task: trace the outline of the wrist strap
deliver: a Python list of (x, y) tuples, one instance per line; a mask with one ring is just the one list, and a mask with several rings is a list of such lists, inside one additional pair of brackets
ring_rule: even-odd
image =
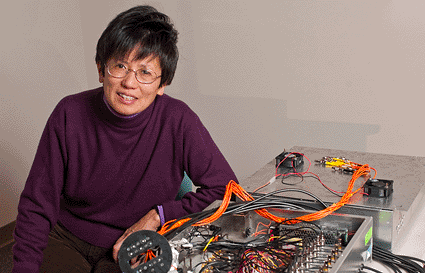
[(157, 205), (156, 208), (158, 214), (160, 218), (160, 224), (162, 227), (165, 223), (165, 220), (164, 213), (162, 205)]

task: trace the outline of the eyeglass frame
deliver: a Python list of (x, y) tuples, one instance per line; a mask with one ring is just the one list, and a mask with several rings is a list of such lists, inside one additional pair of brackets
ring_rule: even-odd
[(138, 82), (144, 84), (150, 84), (154, 82), (163, 75), (156, 76), (153, 81), (149, 82), (143, 82), (139, 80), (137, 76), (137, 72), (140, 70), (144, 70), (152, 72), (155, 75), (157, 75), (156, 72), (150, 69), (145, 69), (141, 68), (137, 70), (132, 70), (134, 69), (129, 68), (124, 64), (120, 63), (126, 68), (126, 73), (124, 76), (120, 77), (112, 75), (110, 71), (109, 70), (109, 65), (106, 65), (106, 69), (109, 75), (115, 78), (124, 78), (129, 74), (127, 73), (133, 72), (135, 73), (135, 77)]

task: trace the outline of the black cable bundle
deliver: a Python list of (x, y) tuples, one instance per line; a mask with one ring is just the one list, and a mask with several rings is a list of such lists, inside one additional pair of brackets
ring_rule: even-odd
[[(410, 273), (425, 273), (425, 261), (420, 259), (408, 256), (402, 255), (396, 255), (384, 249), (374, 245), (373, 247), (372, 254), (373, 259), (387, 266), (392, 269), (396, 273), (401, 273), (404, 271)], [(366, 272), (365, 269), (372, 272), (383, 273), (375, 269), (363, 265), (359, 271), (360, 272)], [(422, 263), (422, 267), (420, 264), (417, 263)]]
[[(234, 203), (230, 204), (223, 215), (226, 215), (251, 211), (258, 209), (265, 208), (275, 208), (286, 209), (303, 210), (306, 205), (300, 206), (294, 203), (284, 202), (272, 198), (277, 194), (285, 192), (297, 192), (305, 194), (310, 196), (314, 198), (320, 207), (326, 208), (327, 206), (322, 200), (310, 192), (298, 189), (282, 189), (266, 194), (257, 194), (253, 193), (255, 200), (251, 201), (246, 201), (238, 203)], [(181, 226), (162, 235), (169, 241), (179, 233), (188, 227), (197, 222), (207, 218), (213, 214), (218, 209), (214, 208), (209, 210), (203, 211), (189, 215), (183, 217), (175, 220), (170, 226), (174, 223), (182, 219), (190, 217), (192, 219)], [(312, 207), (308, 209), (320, 210), (320, 209)]]

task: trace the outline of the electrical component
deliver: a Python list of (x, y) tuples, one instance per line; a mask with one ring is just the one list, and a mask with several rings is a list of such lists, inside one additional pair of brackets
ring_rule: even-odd
[[(200, 273), (226, 272), (233, 273), (258, 272), (256, 273), (277, 272), (295, 273), (302, 272), (328, 272), (332, 273), (341, 272), (357, 272), (361, 265), (370, 261), (372, 246), (371, 234), (372, 226), (372, 218), (368, 217), (340, 215), (330, 215), (325, 218), (311, 222), (301, 222), (296, 224), (278, 223), (266, 219), (253, 211), (224, 215), (214, 222), (214, 226), (209, 225), (199, 226), (189, 226), (174, 238), (170, 240), (170, 244), (175, 246), (180, 255), (178, 269), (185, 273), (193, 272)], [(274, 214), (290, 219), (294, 219), (308, 213), (308, 211), (292, 211), (277, 209), (271, 209)], [(246, 234), (245, 230), (249, 228), (252, 232)], [(186, 248), (187, 242), (191, 244), (191, 248)]]
[[(358, 179), (354, 187), (361, 187), (360, 191), (354, 195), (350, 202), (339, 208), (338, 213), (373, 216), (374, 222), (374, 244), (390, 251), (397, 251), (400, 246), (404, 245), (405, 235), (410, 229), (417, 216), (421, 206), (417, 206), (421, 201), (425, 187), (425, 182), (423, 178), (425, 169), (425, 157), (395, 155), (370, 153), (358, 151), (341, 150), (310, 147), (295, 146), (285, 150), (304, 154), (304, 164), (302, 176), (292, 174), (285, 176), (285, 183), (276, 183), (271, 191), (261, 190), (265, 193), (290, 186), (310, 191), (330, 206), (340, 200), (340, 195), (344, 194), (348, 180), (352, 174), (343, 170), (333, 171), (334, 166), (328, 165), (322, 160), (324, 156), (329, 155), (328, 161), (332, 160), (337, 157), (364, 165), (370, 166), (370, 171)], [(252, 175), (241, 182), (244, 188), (255, 189), (261, 185), (272, 175), (276, 175), (276, 161), (274, 155), (270, 161)], [(364, 189), (363, 184), (370, 178), (379, 178), (393, 180), (393, 192), (380, 191), (387, 197), (371, 197)], [(294, 194), (289, 197), (303, 203), (317, 205), (315, 201), (307, 202), (303, 195)], [(308, 174), (306, 173), (308, 158), (313, 162)], [(312, 173), (316, 174), (320, 179), (313, 180)], [(322, 187), (314, 181), (324, 182), (320, 184), (327, 186)], [(331, 195), (329, 189), (333, 190)]]
[(142, 230), (133, 233), (124, 240), (118, 254), (120, 268), (125, 273), (146, 273), (150, 272), (161, 273), (165, 273), (169, 271), (172, 260), (172, 253), (171, 248), (167, 240), (162, 236), (156, 232), (148, 230)]
[(362, 166), (362, 164), (356, 163), (351, 161), (344, 157), (332, 157), (324, 156), (326, 157), (321, 157), (323, 158), (319, 160), (314, 160), (318, 164), (324, 165), (323, 166), (332, 168), (332, 170), (341, 172), (351, 174), (356, 170)]
[(364, 192), (370, 197), (376, 197), (385, 198), (390, 196), (393, 191), (393, 180), (375, 179), (368, 179), (364, 185)]
[(300, 165), (304, 163), (303, 156), (302, 154), (298, 153), (291, 152), (286, 152), (284, 151), (276, 157), (276, 167), (296, 168), (300, 166)]
[[(370, 168), (365, 165), (358, 168), (354, 173), (347, 190), (339, 201), (317, 212), (298, 214), (292, 214), (289, 218), (279, 210), (261, 208), (255, 199), (246, 192), (240, 185), (233, 181), (229, 182), (222, 202), (219, 208), (213, 211), (206, 211), (171, 221), (164, 225), (159, 232), (170, 240), (192, 226), (194, 228), (184, 237), (194, 246), (190, 249), (183, 247), (177, 250), (188, 263), (184, 262), (181, 268), (187, 268), (191, 271), (200, 272), (236, 272), (240, 273), (249, 272), (265, 272), (289, 270), (297, 263), (300, 253), (304, 253), (305, 249), (313, 239), (306, 233), (290, 235), (293, 231), (270, 229), (272, 222), (278, 225), (295, 225), (307, 222), (312, 225), (318, 227), (321, 219), (328, 219), (334, 211), (346, 204), (351, 197), (362, 188), (353, 191), (354, 182), (360, 177), (369, 174)], [(313, 268), (319, 270), (316, 272), (337, 272), (341, 265), (348, 255), (342, 255), (342, 262), (338, 257), (333, 247), (324, 257), (322, 252), (330, 247), (321, 250), (320, 259), (316, 259), (311, 263), (307, 260), (301, 262), (300, 268)], [(362, 252), (354, 256), (362, 257), (366, 260), (372, 256), (368, 252), (371, 247), (371, 228), (367, 231), (361, 231), (365, 237), (364, 242), (360, 244)], [(237, 236), (245, 236), (250, 241), (231, 240), (230, 234), (224, 234), (220, 227), (237, 228)], [(230, 198), (233, 193), (243, 201), (249, 203), (229, 205)], [(258, 224), (252, 225), (252, 216), (244, 215), (241, 210), (252, 212), (262, 220), (255, 220)], [(230, 222), (220, 225), (220, 220), (225, 216), (237, 215), (236, 219), (230, 218)], [(240, 215), (245, 222), (245, 226), (239, 228), (236, 220)], [(305, 231), (312, 231), (316, 229), (310, 226)], [(297, 227), (296, 231), (304, 230), (304, 227)], [(357, 270), (359, 265), (357, 263), (353, 268)], [(261, 224), (265, 228), (258, 230)], [(198, 241), (194, 241), (195, 237), (200, 237)], [(269, 220), (269, 224), (261, 222)], [(343, 237), (348, 237), (347, 231)], [(368, 223), (371, 225), (371, 218)], [(228, 213), (233, 210), (233, 214)], [(214, 226), (209, 225), (214, 222)], [(350, 230), (354, 230), (351, 225)]]

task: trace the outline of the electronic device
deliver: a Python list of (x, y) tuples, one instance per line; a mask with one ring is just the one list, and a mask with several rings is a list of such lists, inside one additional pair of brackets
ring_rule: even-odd
[(148, 230), (142, 230), (130, 234), (123, 242), (118, 254), (119, 265), (122, 271), (126, 273), (164, 273), (169, 272), (170, 266), (171, 266), (172, 256), (171, 248), (167, 240), (162, 236), (156, 232)]
[(393, 191), (393, 185), (394, 181), (392, 180), (376, 179), (368, 179), (363, 187), (364, 187), (364, 191), (368, 196), (369, 197), (373, 197), (386, 198), (390, 196)]
[[(295, 224), (273, 223), (259, 215), (253, 210), (243, 213), (224, 215), (212, 224), (204, 226), (189, 226), (181, 232), (168, 241), (170, 246), (166, 247), (166, 239), (160, 235), (144, 231), (135, 232), (125, 240), (119, 252), (120, 266), (124, 273), (153, 272), (187, 273), (228, 272), (277, 272), (272, 270), (289, 273), (306, 272), (342, 272), (357, 272), (362, 264), (366, 264), (371, 261), (372, 240), (372, 217), (353, 216), (332, 214), (323, 219), (312, 222), (302, 222)], [(290, 219), (312, 212), (275, 209), (269, 209), (273, 214)], [(129, 261), (141, 253), (142, 260), (140, 264), (132, 269)], [(159, 256), (147, 261), (143, 261), (147, 254), (146, 249), (153, 250)], [(173, 248), (173, 266), (170, 268), (172, 254), (168, 247)], [(171, 271), (163, 271), (168, 267)], [(160, 266), (161, 258), (164, 264)]]
[[(295, 159), (300, 164), (289, 161), (292, 167), (297, 165), (296, 171), (303, 174), (276, 176), (276, 159), (267, 164), (253, 175), (240, 182), (241, 186), (255, 198), (253, 202), (264, 201), (262, 206), (236, 203), (213, 223), (201, 226), (188, 226), (164, 237), (171, 247), (172, 259), (169, 273), (246, 272), (270, 272), (274, 270), (287, 273), (326, 272), (358, 272), (371, 260), (372, 250), (376, 248), (392, 250), (396, 247), (402, 233), (412, 221), (412, 216), (420, 206), (420, 197), (425, 194), (423, 177), (425, 169), (425, 158), (373, 154), (357, 152), (305, 147), (292, 147), (293, 154), (300, 154), (309, 161), (318, 161), (319, 164), (309, 165)], [(323, 155), (343, 155), (342, 161), (349, 159), (362, 164), (367, 164), (376, 169), (379, 177), (388, 177), (392, 180), (376, 179), (366, 174), (356, 180), (355, 188), (359, 189), (344, 205), (335, 212), (318, 220), (305, 222), (290, 222), (301, 215), (305, 215), (311, 209), (318, 211), (337, 203), (347, 186), (357, 165), (337, 165), (341, 162), (322, 164)], [(288, 220), (281, 222), (267, 220), (253, 210), (261, 207)], [(156, 250), (155, 257), (165, 255), (162, 251)], [(281, 194), (289, 188), (291, 193)], [(140, 256), (147, 257), (143, 252)], [(307, 190), (311, 196), (306, 195)]]
[[(365, 177), (357, 181), (355, 185), (356, 188), (366, 185), (365, 191), (360, 191), (350, 199), (350, 203), (343, 206), (336, 212), (351, 215), (364, 215), (373, 217), (374, 224), (374, 244), (387, 250), (396, 251), (403, 237), (403, 233), (407, 231), (414, 220), (414, 216), (422, 208), (421, 199), (425, 194), (425, 158), (421, 157), (381, 154), (310, 147), (296, 146), (287, 151), (303, 154), (304, 159), (308, 158), (311, 162), (320, 161), (324, 157), (334, 157), (345, 158), (361, 164), (367, 164), (377, 170), (377, 177), (382, 183), (383, 187), (374, 187), (366, 183), (369, 177)], [(276, 178), (275, 182), (263, 188), (259, 192), (271, 192), (279, 189), (294, 188), (311, 192), (322, 200), (325, 204), (329, 205), (339, 201), (343, 193), (347, 190), (347, 186), (353, 173), (334, 166), (328, 166), (319, 162), (316, 164), (312, 163), (308, 173), (317, 173), (317, 177), (311, 175), (286, 177), (284, 179)], [(240, 182), (244, 189), (251, 192), (267, 182), (276, 174), (275, 158), (253, 174)], [(303, 194), (292, 193), (280, 195), (280, 202), (287, 200), (310, 206), (318, 206), (316, 201)], [(309, 164), (304, 163), (296, 170), (300, 172), (306, 171)], [(335, 194), (323, 186), (320, 182), (339, 193)], [(368, 195), (368, 191), (373, 194)]]
[(299, 153), (293, 152), (288, 152), (284, 151), (275, 158), (276, 166), (278, 173), (286, 173), (290, 171), (295, 169), (295, 170), (299, 167), (304, 163), (303, 155)]

